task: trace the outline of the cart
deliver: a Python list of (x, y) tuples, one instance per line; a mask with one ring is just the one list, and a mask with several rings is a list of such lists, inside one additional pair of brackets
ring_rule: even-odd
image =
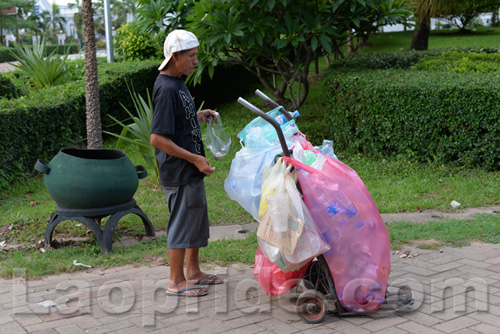
[[(299, 317), (307, 323), (313, 324), (320, 323), (329, 312), (335, 312), (342, 316), (369, 314), (376, 311), (355, 311), (346, 309), (338, 296), (335, 286), (335, 280), (330, 270), (333, 267), (327, 263), (327, 259), (323, 254), (318, 256), (308, 267), (305, 275), (297, 285), (295, 289), (296, 297), (296, 310)], [(383, 305), (377, 306), (377, 315), (396, 312), (404, 309), (413, 304), (411, 290), (407, 285), (390, 292), (384, 288), (385, 293), (384, 298)], [(291, 158), (292, 154), (288, 148), (280, 126), (274, 119), (244, 99), (239, 98), (238, 102), (251, 111), (264, 119), (271, 124), (276, 131), (283, 151), (282, 156)], [(277, 103), (257, 89), (256, 94), (274, 107), (280, 107)], [(291, 113), (281, 107), (281, 112), (288, 120), (292, 119)], [(297, 183), (298, 190), (302, 192), (299, 181)]]

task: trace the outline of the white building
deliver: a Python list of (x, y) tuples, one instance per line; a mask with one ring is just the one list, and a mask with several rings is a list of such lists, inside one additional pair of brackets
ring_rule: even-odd
[[(64, 28), (64, 32), (66, 36), (72, 36), (76, 38), (78, 37), (77, 35), (76, 26), (73, 19), (74, 14), (78, 12), (77, 8), (70, 9), (67, 4), (58, 4), (60, 11), (60, 15), (66, 19), (66, 23)], [(37, 4), (40, 12), (47, 11), (52, 14), (52, 10), (53, 6), (48, 0), (37, 0)]]

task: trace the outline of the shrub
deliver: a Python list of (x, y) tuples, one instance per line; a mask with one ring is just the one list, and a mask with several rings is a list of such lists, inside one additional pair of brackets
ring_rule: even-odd
[(419, 71), (391, 70), (375, 70), (362, 72), (330, 73), (325, 82), (325, 89), (330, 96), (331, 118), (334, 142), (342, 148), (349, 147), (369, 155), (405, 155), (420, 161), (432, 161), (440, 163), (451, 163), (468, 166), (480, 166), (490, 170), (500, 170), (500, 76), (493, 74), (474, 74), (438, 73)]
[(104, 41), (97, 41), (96, 44), (96, 48), (99, 49), (105, 49), (106, 47), (106, 42)]
[(126, 60), (143, 60), (153, 58), (163, 58), (163, 49), (157, 38), (152, 38), (149, 34), (145, 33), (135, 32), (131, 23), (127, 24), (123, 25), (117, 30), (114, 40), (118, 53), (122, 54)]
[(67, 78), (71, 68), (67, 64), (68, 52), (62, 57), (55, 55), (55, 50), (51, 53), (47, 55), (45, 44), (43, 38), (42, 41), (32, 46), (22, 45), (15, 43), (15, 52), (12, 52), (13, 57), (20, 63), (14, 66), (18, 68), (20, 74), (37, 89), (56, 85), (61, 83)]

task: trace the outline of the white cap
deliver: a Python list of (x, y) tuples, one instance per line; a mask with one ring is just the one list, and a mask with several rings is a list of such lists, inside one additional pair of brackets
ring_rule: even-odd
[(199, 42), (196, 36), (192, 33), (185, 30), (179, 30), (175, 30), (169, 33), (165, 40), (164, 45), (164, 53), (165, 59), (157, 70), (163, 70), (171, 58), (173, 53), (194, 48), (199, 46)]

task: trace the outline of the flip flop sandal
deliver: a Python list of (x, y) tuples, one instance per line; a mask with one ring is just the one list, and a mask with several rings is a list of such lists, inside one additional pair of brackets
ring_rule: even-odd
[(210, 285), (223, 284), (224, 282), (223, 280), (219, 281), (215, 279), (217, 279), (217, 276), (213, 274), (210, 274), (210, 275), (203, 279), (195, 283), (195, 284), (200, 285)]
[(183, 289), (176, 291), (169, 291), (167, 288), (166, 293), (169, 296), (177, 296), (194, 297), (198, 297), (205, 296), (209, 293), (207, 291), (203, 292), (201, 292), (198, 294), (184, 294), (184, 292), (191, 290), (198, 290), (202, 289), (201, 286), (197, 285), (196, 285), (192, 287), (187, 287)]

